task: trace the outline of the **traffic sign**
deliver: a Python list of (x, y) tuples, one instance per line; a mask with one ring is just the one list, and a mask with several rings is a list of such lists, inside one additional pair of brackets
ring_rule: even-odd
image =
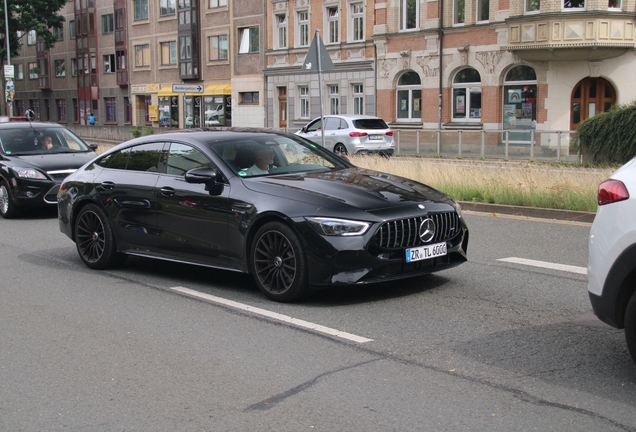
[(204, 89), (204, 85), (200, 84), (173, 84), (172, 87), (172, 91), (175, 93), (203, 93)]

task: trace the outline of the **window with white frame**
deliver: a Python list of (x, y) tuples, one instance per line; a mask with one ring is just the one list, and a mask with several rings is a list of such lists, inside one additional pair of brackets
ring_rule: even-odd
[(453, 0), (453, 25), (460, 25), (465, 23), (465, 0)]
[(396, 108), (397, 118), (401, 121), (421, 121), (421, 80), (418, 74), (413, 71), (409, 71), (400, 76), (396, 89), (397, 93), (397, 110)]
[(24, 75), (23, 64), (21, 63), (19, 63), (14, 65), (15, 67), (15, 72), (14, 72), (16, 81), (17, 80), (22, 80), (24, 79)]
[(37, 39), (37, 35), (35, 30), (29, 30), (27, 34), (27, 45), (35, 45)]
[(339, 85), (329, 85), (329, 100), (330, 114), (335, 115), (340, 114), (340, 110)]
[(209, 3), (209, 8), (216, 8), (223, 7), (227, 6), (227, 0), (210, 0)]
[(364, 30), (364, 3), (355, 3), (350, 5), (351, 10), (350, 17), (350, 28), (352, 33), (351, 38), (352, 41), (362, 41), (365, 39)]
[(56, 41), (63, 41), (64, 39), (64, 34), (63, 27), (59, 28), (52, 28), (52, 32), (54, 36)]
[(309, 11), (298, 11), (297, 14), (297, 22), (298, 46), (309, 46)]
[(476, 0), (476, 6), (477, 12), (476, 21), (479, 22), (485, 22), (489, 21), (489, 6), (490, 0)]
[(72, 58), (71, 61), (71, 70), (72, 76), (77, 76), (77, 60), (76, 58)]
[(135, 66), (137, 67), (150, 66), (150, 48), (149, 44), (142, 44), (140, 45), (135, 45), (134, 50), (135, 48)]
[(399, 30), (406, 30), (417, 29), (419, 26), (419, 0), (399, 0)]
[(55, 76), (58, 77), (65, 77), (65, 62), (64, 58), (59, 60), (55, 60), (54, 62)]
[(563, 1), (562, 5), (562, 9), (570, 11), (575, 10), (586, 10), (586, 4), (585, 0), (561, 0)]
[(309, 86), (301, 86), (298, 88), (299, 102), (300, 111), (298, 116), (303, 119), (308, 119), (310, 114)]
[(327, 24), (328, 28), (327, 33), (327, 43), (339, 43), (339, 7), (329, 7), (326, 9), (327, 19)]
[(528, 13), (538, 13), (540, 10), (540, 0), (525, 0), (525, 12)]
[(103, 55), (103, 59), (104, 73), (116, 73), (115, 54), (106, 54), (108, 55)]
[(30, 62), (28, 63), (29, 79), (37, 79), (38, 77), (38, 69), (37, 62)]
[(622, 10), (622, 0), (608, 0), (608, 9), (611, 10), (619, 11)]
[(452, 100), (452, 121), (481, 121), (482, 112), (481, 95), (481, 80), (479, 72), (473, 68), (469, 67), (461, 70), (453, 77), (452, 90), (453, 97)]
[(276, 40), (277, 48), (281, 49), (283, 48), (287, 48), (287, 14), (279, 14), (275, 16), (276, 30), (275, 34), (276, 36)]
[(165, 66), (166, 65), (177, 65), (177, 55), (176, 51), (177, 51), (176, 41), (169, 41), (167, 42), (161, 42), (160, 46), (161, 54), (161, 64)]
[(238, 28), (239, 35), (239, 39), (240, 43), (239, 48), (239, 54), (254, 53), (259, 52), (259, 27), (255, 26), (254, 27)]
[(160, 16), (162, 17), (174, 15), (176, 14), (176, 0), (160, 0)]
[(104, 14), (101, 16), (102, 20), (102, 33), (105, 34), (113, 33), (114, 31), (114, 16), (111, 12), (110, 14)]
[(74, 20), (70, 20), (69, 23), (69, 27), (70, 39), (75, 39), (76, 37), (75, 25), (75, 21)]
[(209, 37), (210, 56), (209, 59), (212, 60), (228, 60), (228, 39), (227, 35), (217, 35)]
[(364, 115), (364, 103), (363, 84), (352, 84), (353, 104), (353, 114), (360, 115)]

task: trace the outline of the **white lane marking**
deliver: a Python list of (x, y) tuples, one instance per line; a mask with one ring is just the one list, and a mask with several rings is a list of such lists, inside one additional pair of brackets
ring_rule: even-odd
[(171, 290), (182, 293), (186, 295), (203, 299), (218, 304), (260, 315), (298, 327), (307, 329), (339, 338), (359, 343), (373, 342), (373, 340), (313, 323), (263, 309), (251, 306), (230, 300), (200, 292), (184, 287), (170, 287)]
[(533, 260), (514, 257), (507, 258), (497, 259), (497, 261), (501, 261), (525, 265), (550, 269), (563, 271), (586, 275), (587, 275), (587, 268), (583, 267), (573, 266)]

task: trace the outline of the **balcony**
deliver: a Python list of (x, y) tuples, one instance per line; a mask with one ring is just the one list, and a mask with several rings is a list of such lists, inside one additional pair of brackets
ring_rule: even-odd
[(508, 27), (508, 45), (502, 47), (526, 61), (597, 61), (617, 57), (635, 47), (634, 32), (634, 17), (619, 13), (596, 12), (584, 12), (528, 15), (521, 17), (513, 17), (506, 20)]

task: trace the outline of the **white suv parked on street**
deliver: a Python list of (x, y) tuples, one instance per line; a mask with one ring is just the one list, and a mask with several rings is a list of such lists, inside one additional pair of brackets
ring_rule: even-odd
[(636, 159), (632, 159), (598, 187), (598, 210), (591, 229), (589, 241), (588, 292), (594, 312), (601, 321), (620, 329), (624, 328), (627, 344), (632, 358), (636, 363)]

